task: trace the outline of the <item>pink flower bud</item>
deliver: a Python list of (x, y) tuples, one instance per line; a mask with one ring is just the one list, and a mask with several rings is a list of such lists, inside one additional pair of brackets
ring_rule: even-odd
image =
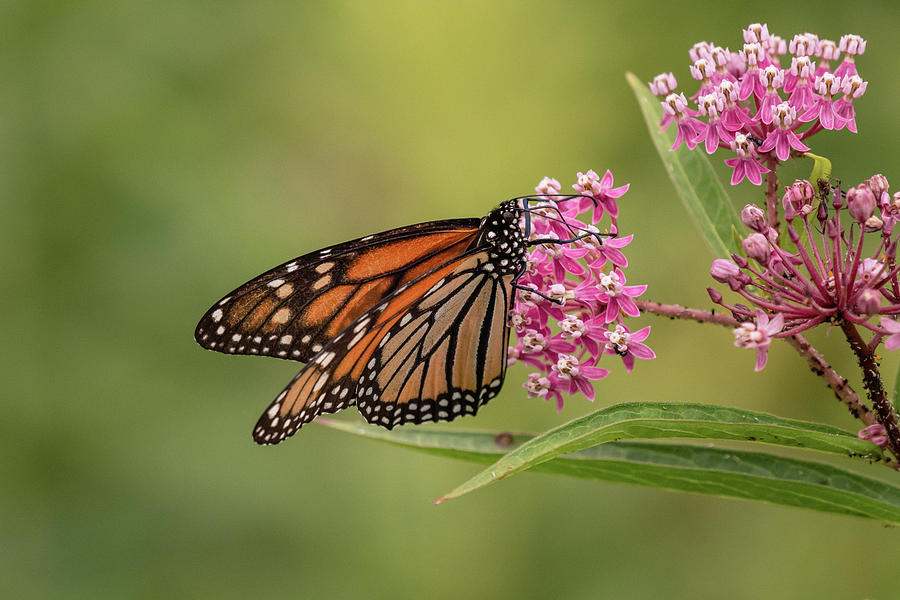
[(880, 424), (874, 424), (866, 427), (858, 432), (858, 438), (864, 440), (870, 441), (882, 448), (886, 448), (888, 444), (889, 440), (885, 427)]
[(707, 288), (708, 295), (713, 303), (717, 304), (721, 304), (723, 298), (722, 294), (718, 291), (712, 288)]
[(876, 216), (873, 215), (866, 220), (864, 224), (864, 232), (869, 233), (881, 230), (884, 224), (882, 220)]
[(742, 241), (742, 246), (747, 255), (756, 260), (763, 265), (767, 265), (771, 255), (771, 251), (769, 243), (765, 236), (760, 233), (753, 233)]
[(749, 228), (757, 232), (762, 232), (766, 229), (765, 215), (764, 211), (755, 204), (747, 204), (742, 210), (740, 215), (743, 223)]
[(850, 214), (858, 223), (863, 223), (873, 215), (876, 202), (875, 196), (871, 190), (865, 184), (861, 184), (855, 188), (851, 188), (847, 193), (847, 203)]
[(866, 288), (859, 296), (855, 305), (855, 308), (859, 314), (870, 315), (874, 315), (880, 313), (882, 295), (880, 293), (870, 288)]
[(732, 290), (737, 291), (743, 288), (746, 282), (746, 277), (735, 263), (726, 259), (715, 259), (712, 263), (710, 273), (713, 278), (721, 283), (727, 283)]
[(889, 195), (887, 200), (883, 200), (883, 196), (889, 193), (889, 184), (887, 178), (882, 174), (876, 174), (865, 182), (875, 195), (878, 200), (880, 205), (884, 202), (889, 201)]

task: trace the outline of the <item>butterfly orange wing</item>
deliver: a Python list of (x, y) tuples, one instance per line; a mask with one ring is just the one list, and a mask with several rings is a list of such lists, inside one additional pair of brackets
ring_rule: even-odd
[[(390, 428), (399, 423), (398, 417), (412, 423), (430, 420), (450, 420), (463, 413), (474, 413), (479, 405), (497, 393), (505, 373), (507, 339), (506, 314), (510, 306), (512, 276), (497, 277), (482, 268), (488, 259), (486, 251), (470, 251), (418, 277), (363, 314), (335, 337), (291, 382), (261, 416), (253, 432), (254, 439), (261, 444), (278, 444), (320, 414), (335, 412), (359, 401), (361, 410), (368, 420)], [(386, 398), (384, 388), (392, 384), (391, 374), (399, 372), (404, 383), (398, 388), (396, 398)], [(433, 409), (424, 412), (412, 401), (422, 396)], [(391, 356), (414, 357), (391, 363)]]
[(465, 252), (476, 236), (479, 219), (456, 219), (417, 224), (361, 238), (302, 256), (272, 269), (239, 287), (209, 309), (196, 327), (195, 338), (202, 347), (226, 353), (266, 355), (306, 362), (313, 358), (330, 340), (368, 310), (406, 284)]

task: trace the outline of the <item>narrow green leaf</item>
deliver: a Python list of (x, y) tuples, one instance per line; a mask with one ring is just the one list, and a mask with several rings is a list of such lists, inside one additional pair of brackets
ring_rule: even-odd
[(739, 250), (732, 238), (732, 228), (741, 229), (742, 225), (738, 219), (734, 208), (723, 185), (715, 173), (705, 153), (700, 149), (693, 151), (687, 149), (683, 144), (675, 151), (669, 151), (675, 140), (675, 128), (674, 123), (665, 133), (658, 132), (662, 111), (659, 101), (649, 90), (647, 85), (631, 73), (626, 73), (626, 77), (634, 92), (648, 128), (651, 137), (669, 176), (684, 206), (695, 222), (716, 257), (725, 257)]
[[(900, 523), (900, 487), (830, 466), (761, 453), (672, 444), (632, 442), (611, 442), (535, 465), (533, 471), (604, 481), (765, 502)], [(507, 450), (519, 447), (533, 439), (527, 434), (451, 431), (428, 428), (407, 428), (390, 431), (368, 425), (320, 418), (316, 422), (336, 429), (424, 452), (483, 464), (490, 463)]]
[(900, 523), (900, 487), (828, 465), (762, 453), (683, 445), (636, 442), (613, 442), (539, 465), (535, 470), (584, 478), (740, 499), (751, 500)]
[(853, 456), (863, 455), (873, 458), (881, 455), (877, 445), (859, 439), (851, 433), (825, 425), (786, 419), (769, 414), (704, 404), (682, 403), (636, 403), (615, 405), (576, 419), (548, 431), (504, 456), (494, 464), (452, 491), (445, 497), (450, 498), (459, 496), (558, 456), (615, 440), (632, 439), (685, 438), (752, 441)]

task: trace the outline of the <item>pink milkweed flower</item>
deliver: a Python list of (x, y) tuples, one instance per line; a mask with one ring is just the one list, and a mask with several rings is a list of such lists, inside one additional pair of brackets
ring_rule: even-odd
[(780, 57), (787, 53), (787, 43), (785, 39), (777, 35), (769, 35), (769, 39), (765, 47), (766, 53), (770, 64), (780, 67)]
[(580, 363), (577, 356), (569, 354), (560, 354), (556, 363), (551, 368), (552, 372), (551, 381), (562, 387), (566, 387), (569, 394), (579, 391), (586, 396), (592, 402), (595, 396), (592, 381), (602, 379), (609, 375), (609, 370), (594, 366), (590, 362)]
[(831, 62), (839, 59), (840, 55), (840, 51), (837, 43), (832, 40), (825, 39), (821, 39), (817, 48), (816, 55), (819, 59), (815, 75), (818, 76), (825, 72), (831, 72)]
[(605, 211), (614, 219), (618, 217), (618, 208), (616, 200), (621, 197), (628, 191), (630, 184), (613, 188), (614, 178), (610, 170), (606, 171), (602, 179), (592, 169), (586, 176), (578, 172), (578, 182), (572, 188), (580, 193), (591, 196), (595, 199), (597, 203), (585, 198), (580, 199), (578, 211), (583, 211), (590, 207), (593, 207), (592, 223), (599, 223)]
[(701, 96), (709, 93), (713, 90), (714, 86), (712, 79), (715, 75), (715, 66), (709, 59), (704, 57), (697, 60), (690, 67), (691, 74), (694, 79), (700, 81), (700, 87), (698, 91), (693, 97)]
[(559, 194), (561, 190), (561, 184), (555, 178), (544, 177), (539, 184), (535, 187), (535, 191), (540, 195), (554, 196)]
[(746, 70), (741, 80), (741, 84), (738, 95), (740, 100), (746, 100), (751, 94), (756, 96), (756, 98), (762, 98), (766, 91), (765, 82), (761, 81), (759, 76), (760, 72), (760, 67), (764, 61), (765, 55), (761, 44), (757, 43), (748, 43), (744, 45), (741, 55), (746, 64)]
[(734, 169), (731, 179), (731, 185), (736, 185), (746, 178), (755, 185), (761, 185), (762, 181), (761, 173), (767, 173), (771, 170), (761, 164), (757, 159), (757, 151), (755, 145), (743, 134), (736, 134), (734, 139), (729, 143), (730, 147), (738, 156), (724, 161), (726, 165)]
[(759, 72), (759, 79), (765, 86), (766, 91), (760, 102), (758, 111), (753, 119), (760, 120), (767, 125), (772, 123), (774, 118), (772, 111), (773, 107), (781, 103), (781, 99), (778, 93), (778, 89), (782, 88), (784, 81), (784, 71), (772, 65)]
[(720, 82), (715, 90), (724, 98), (725, 104), (724, 110), (721, 111), (721, 122), (728, 131), (735, 132), (744, 128), (748, 128), (754, 123), (753, 119), (749, 116), (749, 111), (739, 103), (738, 93), (739, 91), (738, 84), (731, 80), (727, 79)]
[(635, 332), (631, 332), (623, 324), (617, 324), (613, 331), (605, 331), (606, 344), (604, 350), (607, 354), (616, 354), (622, 358), (626, 371), (630, 373), (634, 366), (634, 358), (647, 359), (653, 359), (656, 355), (650, 348), (641, 342), (649, 335), (650, 327), (646, 327)]
[(811, 62), (808, 56), (802, 56), (793, 58), (791, 67), (787, 75), (784, 88), (786, 92), (790, 94), (788, 102), (799, 111), (803, 111), (813, 105), (817, 97), (814, 91), (813, 83), (815, 79), (815, 63)]
[(748, 25), (747, 29), (743, 30), (743, 38), (746, 43), (757, 43), (762, 44), (767, 42), (769, 38), (769, 33), (767, 24), (755, 23)]
[(563, 407), (563, 398), (560, 392), (554, 388), (553, 383), (549, 377), (544, 376), (540, 373), (532, 373), (528, 375), (528, 379), (523, 385), (527, 392), (527, 397), (534, 397), (541, 398), (545, 400), (555, 399), (557, 406), (557, 412), (561, 411)]
[(796, 109), (785, 102), (775, 107), (773, 111), (773, 119), (777, 126), (774, 130), (770, 132), (759, 149), (760, 153), (768, 152), (774, 149), (778, 159), (784, 161), (789, 158), (791, 149), (804, 153), (810, 149), (801, 142), (793, 130), (796, 119)]
[[(654, 77), (649, 84), (650, 89), (653, 94), (661, 99), (663, 99), (670, 94), (673, 93), (677, 86), (677, 80), (670, 71), (669, 73), (662, 73)], [(674, 116), (664, 111), (662, 118), (659, 124), (659, 133), (666, 132), (674, 119)]]
[(705, 41), (701, 41), (694, 44), (688, 52), (691, 61), (693, 62), (711, 56), (711, 52), (713, 45)]
[(760, 309), (756, 309), (756, 323), (748, 322), (743, 323), (733, 331), (735, 339), (735, 346), (739, 347), (756, 349), (757, 357), (755, 371), (759, 371), (763, 369), (767, 361), (767, 352), (771, 343), (772, 337), (780, 333), (784, 325), (784, 315), (778, 313), (770, 320), (768, 315)]
[(673, 93), (677, 86), (677, 81), (673, 73), (670, 72), (666, 73), (662, 73), (654, 77), (652, 81), (649, 84), (650, 89), (653, 94), (661, 98), (665, 98), (668, 94)]
[(689, 149), (693, 149), (697, 144), (696, 139), (702, 130), (703, 125), (699, 120), (692, 116), (693, 112), (688, 110), (688, 105), (686, 97), (682, 94), (670, 94), (662, 104), (664, 113), (668, 114), (675, 120), (677, 127), (677, 131), (676, 138), (670, 150), (674, 150), (679, 147), (683, 141)]
[(720, 141), (729, 144), (733, 139), (733, 134), (728, 129), (720, 118), (725, 106), (725, 98), (721, 93), (715, 92), (699, 96), (698, 103), (701, 115), (708, 117), (707, 123), (703, 124), (701, 132), (695, 140), (698, 144), (705, 139), (705, 149), (708, 154), (712, 154), (718, 149)]
[[(631, 241), (632, 236), (605, 238), (589, 235), (600, 232), (597, 226), (583, 223), (579, 217), (586, 212), (617, 214), (616, 199), (627, 191), (628, 186), (613, 187), (613, 176), (609, 171), (601, 178), (594, 170), (579, 174), (574, 189), (594, 199), (570, 198), (558, 201), (537, 199), (523, 219), (530, 219), (532, 239), (558, 239), (559, 243), (541, 243), (531, 249), (526, 257), (524, 270), (518, 280), (515, 300), (507, 316), (510, 327), (516, 331), (518, 342), (507, 350), (508, 363), (522, 362), (536, 369), (524, 386), (530, 396), (556, 400), (558, 410), (563, 407), (563, 394), (582, 392), (593, 398), (589, 382), (609, 372), (596, 366), (606, 342), (607, 317), (620, 324), (632, 313), (629, 304), (635, 305), (628, 296), (643, 292), (644, 286), (626, 286), (621, 270), (614, 271), (612, 284), (604, 279), (608, 274), (598, 267), (610, 261), (617, 267), (628, 265), (622, 250)], [(556, 194), (561, 187), (557, 180), (545, 177), (535, 189), (542, 196)], [(642, 359), (647, 352), (636, 346), (635, 355)], [(558, 326), (558, 334), (553, 333), (551, 322)], [(608, 229), (616, 231), (615, 218)], [(574, 362), (560, 357), (580, 357)], [(609, 312), (611, 303), (616, 313)]]
[(632, 299), (641, 295), (646, 291), (648, 285), (627, 286), (625, 276), (621, 269), (616, 269), (600, 276), (596, 287), (599, 293), (597, 299), (607, 304), (605, 314), (606, 322), (613, 322), (618, 316), (620, 311), (626, 315), (636, 317), (641, 313)]
[(842, 82), (841, 89), (844, 94), (841, 98), (834, 102), (834, 112), (839, 118), (842, 124), (834, 129), (840, 129), (845, 125), (852, 133), (857, 133), (857, 129), (855, 121), (855, 112), (852, 100), (861, 97), (866, 91), (868, 82), (864, 81), (857, 75), (853, 75), (844, 78)]
[(866, 40), (860, 36), (853, 34), (848, 34), (841, 37), (839, 44), (839, 50), (845, 53), (844, 61), (835, 69), (834, 74), (837, 77), (843, 77), (856, 75), (857, 71), (855, 63), (855, 56), (863, 54), (866, 48)]
[(576, 275), (584, 275), (586, 268), (577, 261), (589, 253), (588, 248), (574, 248), (568, 245), (556, 244), (542, 244), (537, 247), (538, 251), (547, 256), (552, 266), (553, 274), (554, 279), (560, 281), (564, 279), (567, 272)]
[(839, 93), (842, 87), (842, 80), (830, 73), (825, 73), (815, 79), (815, 88), (819, 95), (812, 106), (807, 109), (798, 119), (802, 122), (808, 122), (817, 119), (822, 128), (830, 130), (843, 128), (843, 119), (835, 112), (833, 96)]
[[(598, 269), (604, 266), (607, 261), (618, 267), (627, 267), (628, 263), (627, 259), (620, 249), (628, 245), (633, 239), (633, 234), (628, 236), (618, 237), (607, 239), (601, 244), (592, 243), (595, 259), (588, 265), (594, 269)], [(594, 238), (586, 238), (583, 243)]]

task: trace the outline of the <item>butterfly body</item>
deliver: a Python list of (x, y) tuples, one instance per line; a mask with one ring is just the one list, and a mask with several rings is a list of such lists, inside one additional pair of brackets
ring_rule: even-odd
[(389, 429), (400, 424), (452, 420), (464, 414), (473, 414), (499, 391), (505, 377), (508, 336), (507, 314), (514, 300), (515, 280), (524, 271), (528, 240), (520, 225), (522, 210), (514, 199), (503, 203), (482, 219), (461, 219), (424, 223), (384, 232), (314, 252), (281, 265), (245, 283), (208, 310), (196, 329), (195, 338), (205, 348), (227, 353), (267, 355), (308, 362), (262, 415), (253, 431), (254, 440), (262, 444), (278, 444), (321, 413), (332, 413), (355, 404), (367, 421)]

